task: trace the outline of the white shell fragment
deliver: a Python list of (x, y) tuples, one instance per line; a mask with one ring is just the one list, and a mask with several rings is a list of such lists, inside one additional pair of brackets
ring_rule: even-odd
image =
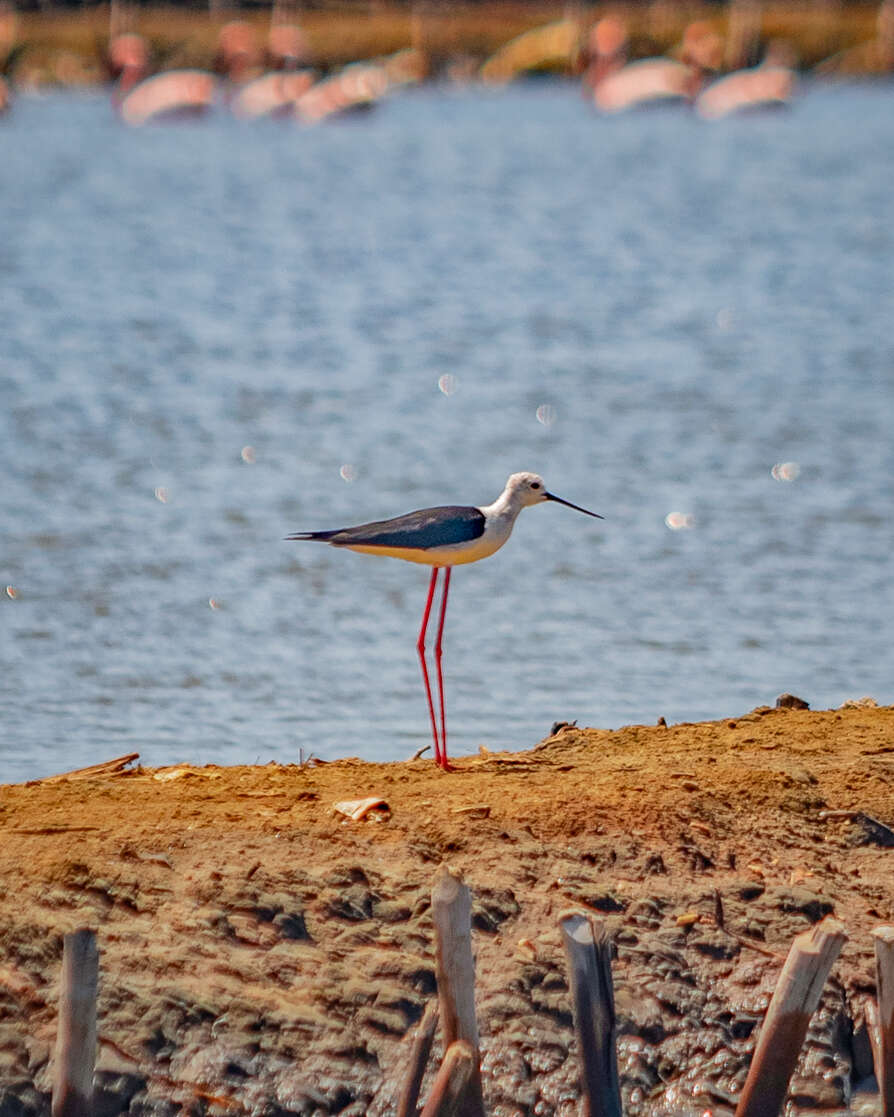
[(354, 821), (361, 821), (372, 811), (384, 813), (390, 813), (390, 808), (384, 799), (376, 797), (370, 797), (362, 799), (336, 802), (333, 809), (337, 812), (346, 816)]

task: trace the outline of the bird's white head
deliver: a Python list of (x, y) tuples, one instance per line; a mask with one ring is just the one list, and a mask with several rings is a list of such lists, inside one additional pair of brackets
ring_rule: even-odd
[(528, 472), (514, 473), (509, 477), (504, 491), (505, 495), (512, 503), (516, 503), (522, 507), (532, 505), (549, 499), (544, 481), (539, 475)]
[(524, 507), (547, 501), (559, 503), (595, 518), (602, 518), (599, 514), (591, 512), (579, 506), (565, 500), (547, 491), (544, 481), (539, 475), (528, 472), (522, 472), (511, 475), (508, 479), (501, 500), (511, 508), (518, 510)]

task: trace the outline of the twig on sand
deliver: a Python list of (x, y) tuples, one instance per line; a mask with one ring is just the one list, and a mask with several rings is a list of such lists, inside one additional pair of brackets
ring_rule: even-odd
[(69, 780), (84, 780), (94, 778), (107, 777), (129, 774), (134, 770), (127, 767), (139, 760), (139, 753), (131, 753), (94, 765), (46, 777), (29, 782), (33, 784)]
[(752, 950), (776, 961), (781, 963), (785, 961), (785, 956), (781, 954), (776, 950), (765, 946), (760, 943), (739, 934), (724, 926), (721, 930), (743, 948)]
[(716, 887), (713, 891), (714, 918), (716, 926), (721, 930), (725, 930), (725, 913), (721, 893)]
[(410, 758), (409, 758), (411, 762), (420, 759), (431, 747), (432, 745), (426, 744), (415, 751)]
[(429, 1002), (416, 1030), (411, 1051), (409, 1070), (399, 1099), (396, 1117), (417, 1117), (418, 1109), (418, 1101), (425, 1072), (429, 1059), (438, 1019), (438, 1002), (434, 999)]
[(463, 1106), (468, 1094), (473, 1092), (478, 1060), (476, 1053), (467, 1042), (460, 1040), (450, 1045), (441, 1064), (428, 1099), (421, 1113), (421, 1117), (460, 1117), (469, 1110)]
[(307, 768), (312, 768), (326, 764), (329, 762), (316, 757), (311, 750), (305, 756), (303, 747), (299, 747), (299, 760), (298, 767), (302, 769)]

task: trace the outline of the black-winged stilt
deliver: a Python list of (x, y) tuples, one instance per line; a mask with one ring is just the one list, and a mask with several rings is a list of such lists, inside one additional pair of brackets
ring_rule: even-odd
[[(393, 557), (433, 567), (417, 645), (425, 687), (437, 765), (448, 770), (444, 693), (441, 663), (442, 639), (452, 567), (477, 561), (493, 554), (508, 540), (517, 517), (524, 507), (547, 501), (557, 502), (595, 518), (603, 517), (547, 492), (541, 476), (523, 471), (510, 476), (502, 493), (492, 504), (484, 506), (441, 506), (414, 511), (395, 518), (342, 529), (294, 533), (287, 540), (322, 542), (361, 553)], [(425, 654), (425, 638), (440, 570), (444, 572), (438, 627), (434, 649), (438, 688), (440, 727), (436, 718)]]

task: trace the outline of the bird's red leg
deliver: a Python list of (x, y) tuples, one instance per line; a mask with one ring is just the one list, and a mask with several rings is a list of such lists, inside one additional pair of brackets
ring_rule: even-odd
[(442, 638), (444, 627), (448, 595), (452, 568), (448, 565), (444, 570), (444, 576), (439, 622), (434, 650), (437, 673), (440, 713), (441, 745), (441, 757), (440, 766), (446, 770), (450, 768), (447, 756), (444, 689), (441, 663), (442, 651)]
[(428, 672), (425, 656), (425, 637), (434, 597), (438, 575), (440, 567), (433, 567), (427, 598), (417, 644), (417, 649), (421, 666), (430, 716), (436, 763), (442, 766), (442, 752), (438, 737), (437, 725)]

